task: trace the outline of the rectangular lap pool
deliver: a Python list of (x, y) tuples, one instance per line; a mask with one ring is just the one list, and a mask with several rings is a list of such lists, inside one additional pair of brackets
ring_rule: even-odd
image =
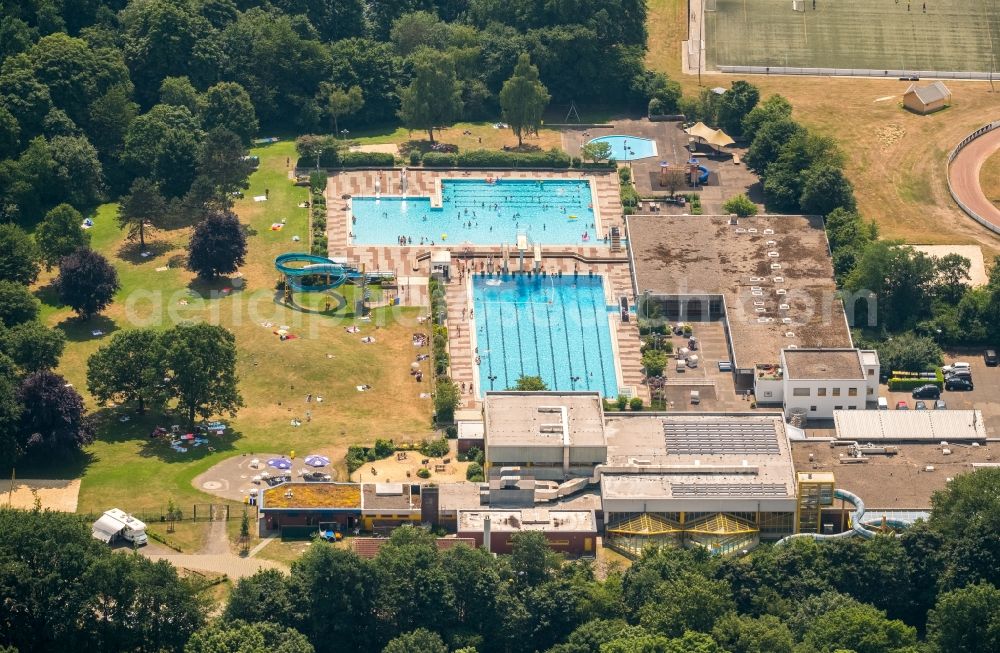
[(617, 377), (603, 284), (601, 276), (528, 277), (519, 275), (505, 278), (475, 277), (473, 285), (473, 302), (479, 363), (480, 394), (490, 390), (503, 390), (513, 387), (520, 376), (541, 376), (550, 390), (595, 390), (610, 398), (618, 395)]
[(524, 232), (531, 242), (546, 245), (558, 244), (565, 245), (603, 244), (603, 234), (596, 234), (594, 201), (589, 180), (500, 179), (490, 183), (484, 180), (464, 179), (442, 179), (441, 208), (432, 208), (430, 197), (353, 197), (351, 201), (353, 243), (361, 245), (398, 245), (400, 237), (405, 237), (408, 244), (453, 244), (494, 245), (505, 242), (515, 244), (519, 233)]

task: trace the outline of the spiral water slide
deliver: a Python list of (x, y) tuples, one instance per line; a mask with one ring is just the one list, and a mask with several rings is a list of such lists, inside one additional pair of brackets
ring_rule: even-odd
[[(860, 536), (866, 539), (874, 538), (876, 531), (871, 530), (862, 523), (866, 510), (863, 500), (853, 493), (842, 489), (834, 489), (834, 498), (844, 500), (853, 505), (855, 509), (851, 516), (851, 528), (843, 532), (834, 534), (806, 533), (799, 533), (790, 535), (783, 538), (776, 543), (779, 546), (795, 539), (807, 538), (817, 540), (830, 540), (856, 536)], [(897, 524), (889, 522), (890, 526)]]
[(353, 279), (367, 278), (372, 281), (387, 275), (383, 273), (373, 273), (365, 274), (353, 267), (324, 257), (302, 253), (286, 253), (275, 258), (275, 267), (285, 278), (288, 283), (294, 290), (302, 292), (320, 292), (336, 288)]

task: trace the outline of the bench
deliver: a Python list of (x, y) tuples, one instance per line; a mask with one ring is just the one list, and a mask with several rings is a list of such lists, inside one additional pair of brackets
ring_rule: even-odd
[(737, 165), (741, 165), (741, 161), (739, 155), (735, 153), (733, 155), (733, 164), (739, 166)]

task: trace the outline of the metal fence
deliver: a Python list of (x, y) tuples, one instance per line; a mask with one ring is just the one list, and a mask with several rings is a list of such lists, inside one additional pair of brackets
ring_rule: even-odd
[(1000, 226), (988, 220), (966, 205), (957, 195), (952, 187), (950, 175), (950, 167), (953, 161), (961, 150), (974, 140), (996, 128), (1000, 128), (1000, 121), (994, 121), (976, 130), (968, 135), (953, 148), (949, 155), (945, 170), (949, 192), (954, 200), (964, 212), (985, 227), (996, 233), (1000, 234)]

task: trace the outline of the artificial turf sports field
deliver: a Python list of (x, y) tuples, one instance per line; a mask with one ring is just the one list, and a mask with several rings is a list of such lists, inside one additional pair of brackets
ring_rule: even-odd
[(716, 10), (705, 10), (705, 33), (706, 63), (708, 68), (724, 65), (743, 66), (785, 66), (794, 67), (923, 71), (991, 72), (1000, 64), (1000, 0), (927, 0), (925, 14), (923, 1), (889, 0), (815, 0), (805, 0), (805, 12), (792, 11), (792, 0), (715, 0)]

